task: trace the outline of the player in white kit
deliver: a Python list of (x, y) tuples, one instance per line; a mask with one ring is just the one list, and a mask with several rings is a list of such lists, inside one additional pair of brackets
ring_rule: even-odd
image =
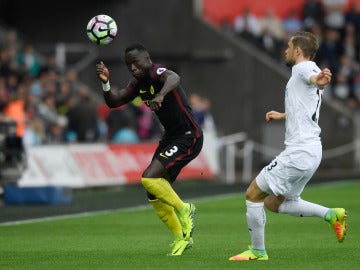
[(319, 166), (322, 156), (322, 146), (320, 136), (321, 129), (318, 124), (322, 95), (325, 87), (331, 80), (331, 71), (326, 68), (322, 70), (312, 61), (318, 49), (318, 41), (312, 33), (306, 32), (297, 32), (290, 38), (285, 54), (286, 63), (292, 67), (292, 74), (286, 86), (285, 93), (285, 113), (271, 111), (266, 113), (266, 121), (277, 120), (285, 120), (285, 150), (266, 166), (252, 182), (246, 192), (246, 218), (251, 240), (251, 245), (248, 250), (229, 258), (231, 260), (269, 260), (265, 247), (264, 234), (266, 219), (264, 204), (270, 211), (302, 217), (314, 216), (322, 218), (330, 224), (334, 230), (338, 241), (343, 242), (346, 229), (345, 219), (347, 214), (344, 208), (329, 208), (303, 200), (299, 198), (305, 186)]

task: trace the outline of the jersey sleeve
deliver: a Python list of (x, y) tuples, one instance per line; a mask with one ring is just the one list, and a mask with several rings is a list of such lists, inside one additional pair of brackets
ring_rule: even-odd
[(151, 78), (154, 80), (163, 81), (165, 72), (168, 69), (159, 64), (154, 64), (151, 70), (150, 71)]
[(306, 65), (301, 68), (299, 72), (300, 77), (305, 83), (309, 85), (311, 84), (310, 80), (311, 76), (316, 75), (321, 72), (320, 68), (316, 65), (314, 63), (308, 64), (310, 65)]

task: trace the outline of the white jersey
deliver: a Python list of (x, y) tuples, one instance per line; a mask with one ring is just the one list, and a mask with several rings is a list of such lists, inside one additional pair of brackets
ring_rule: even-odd
[(323, 90), (319, 89), (314, 85), (310, 83), (310, 77), (321, 72), (320, 68), (313, 61), (305, 61), (297, 64), (292, 67), (292, 74), (286, 86), (285, 97), (285, 106), (286, 120), (285, 124), (286, 128), (285, 137), (285, 146), (321, 145), (321, 141), (320, 137), (321, 129), (318, 124), (322, 96)]

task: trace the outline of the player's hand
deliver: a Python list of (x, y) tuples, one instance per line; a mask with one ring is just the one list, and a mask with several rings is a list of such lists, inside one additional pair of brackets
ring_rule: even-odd
[(102, 82), (103, 83), (107, 83), (109, 79), (110, 75), (108, 68), (107, 68), (103, 62), (104, 61), (100, 61), (100, 63), (96, 64), (96, 70), (98, 77)]
[(152, 99), (149, 103), (149, 106), (152, 111), (155, 111), (161, 108), (164, 97), (161, 95), (157, 95), (156, 97)]
[(317, 75), (316, 80), (317, 86), (322, 89), (328, 84), (331, 82), (332, 75), (331, 71), (327, 68), (325, 68)]
[(272, 120), (284, 120), (286, 116), (285, 117), (285, 113), (281, 113), (276, 111), (270, 111), (266, 113), (266, 121), (269, 122)]

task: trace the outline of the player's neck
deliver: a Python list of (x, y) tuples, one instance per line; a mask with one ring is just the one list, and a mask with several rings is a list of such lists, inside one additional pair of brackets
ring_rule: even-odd
[(299, 56), (296, 60), (295, 66), (296, 65), (302, 62), (309, 61), (310, 61), (310, 58), (301, 56)]

